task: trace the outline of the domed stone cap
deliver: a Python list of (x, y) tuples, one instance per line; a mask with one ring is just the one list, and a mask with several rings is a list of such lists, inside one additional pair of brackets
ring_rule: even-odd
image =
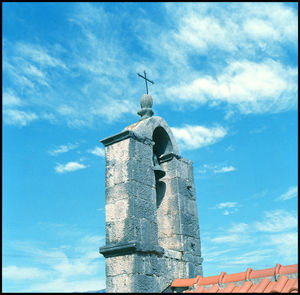
[(153, 102), (152, 96), (148, 95), (149, 94), (145, 94), (141, 97), (140, 102), (141, 108), (152, 108)]
[(141, 109), (136, 113), (141, 116), (140, 121), (151, 117), (154, 114), (152, 110), (153, 101), (152, 96), (148, 95), (149, 94), (145, 94), (141, 97), (140, 101)]

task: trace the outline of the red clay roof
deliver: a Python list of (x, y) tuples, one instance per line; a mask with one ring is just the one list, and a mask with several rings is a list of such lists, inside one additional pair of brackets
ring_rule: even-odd
[(254, 270), (249, 268), (244, 272), (229, 274), (223, 272), (219, 275), (207, 277), (197, 276), (196, 278), (182, 279), (175, 279), (170, 286), (174, 289), (179, 288), (188, 288), (184, 293), (271, 293), (275, 292), (284, 293), (298, 293), (298, 264), (283, 266), (277, 263), (276, 267), (259, 270)]

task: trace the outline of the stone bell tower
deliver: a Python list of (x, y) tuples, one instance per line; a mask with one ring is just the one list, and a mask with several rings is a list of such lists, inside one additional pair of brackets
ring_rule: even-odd
[(152, 105), (152, 97), (146, 93), (141, 99), (141, 110), (137, 112), (141, 117), (139, 121), (125, 128), (122, 132), (101, 140), (105, 147), (106, 167), (106, 245), (100, 248), (100, 252), (106, 259), (106, 292), (163, 292), (175, 278), (184, 278), (202, 275), (202, 264), (199, 228), (193, 173), (192, 162), (180, 156), (175, 139), (170, 128), (161, 117), (153, 116)]

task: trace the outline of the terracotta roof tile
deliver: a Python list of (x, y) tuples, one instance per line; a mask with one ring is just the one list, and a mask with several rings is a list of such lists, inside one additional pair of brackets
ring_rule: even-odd
[(276, 283), (276, 284), (272, 290), (270, 291), (273, 292), (279, 292), (277, 293), (281, 292), (284, 287), (289, 279), (288, 278), (287, 276), (281, 276)]
[(206, 290), (205, 289), (205, 293), (216, 293), (219, 289), (219, 288), (218, 284), (214, 284), (210, 289)]
[(199, 293), (204, 293), (206, 291), (203, 286), (199, 286), (194, 292)]
[(271, 282), (267, 279), (262, 279), (259, 284), (253, 286), (255, 286), (255, 287), (253, 291), (255, 293), (262, 293), (266, 288), (269, 284)]
[[(298, 293), (298, 278), (292, 278), (298, 275), (298, 264), (283, 266), (277, 263), (275, 267), (259, 270), (253, 270), (249, 268), (244, 272), (229, 274), (222, 272), (219, 275), (207, 277), (197, 276), (196, 278), (188, 279), (175, 279), (171, 286), (174, 287), (189, 287), (189, 290), (186, 290), (185, 293), (274, 293), (272, 292), (281, 293)], [(293, 274), (292, 277), (288, 275)]]
[(235, 287), (232, 291), (232, 293), (240, 293), (240, 290), (241, 286), (235, 286)]
[(238, 281), (245, 280), (246, 278), (246, 272), (239, 272), (241, 273), (231, 274), (226, 274), (223, 279), (222, 282), (223, 283), (233, 282)]
[(172, 282), (171, 287), (187, 287), (192, 286), (196, 283), (197, 279), (198, 278), (192, 278), (190, 279), (176, 279)]
[(294, 265), (282, 266), (281, 267), (279, 271), (279, 274), (283, 274), (298, 273), (298, 264), (292, 264)]
[(251, 287), (252, 286), (252, 282), (248, 281), (247, 281), (240, 287), (239, 292), (242, 293), (247, 293)]
[(236, 287), (234, 283), (230, 283), (224, 288), (219, 290), (218, 293), (231, 293), (235, 287)]
[(254, 270), (250, 273), (250, 277), (251, 279), (258, 278), (266, 277), (275, 275), (275, 267), (271, 268), (270, 268), (259, 270)]
[(276, 286), (277, 284), (277, 282), (273, 281), (271, 282), (270, 282), (263, 292), (264, 293), (271, 293)]
[(283, 293), (287, 293), (291, 292), (291, 291), (293, 288), (295, 281), (298, 287), (298, 278), (294, 278), (296, 279), (291, 279), (287, 281), (287, 282), (283, 288), (282, 291)]
[(199, 281), (198, 279), (197, 284), (206, 285), (213, 284), (217, 284), (215, 283), (221, 282), (221, 281), (226, 273), (223, 273), (223, 272), (219, 275), (213, 276), (202, 278), (204, 277), (199, 278)]

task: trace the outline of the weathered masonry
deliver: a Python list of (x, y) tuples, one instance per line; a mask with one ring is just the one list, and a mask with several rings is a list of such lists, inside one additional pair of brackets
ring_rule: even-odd
[(106, 171), (106, 245), (100, 248), (100, 252), (106, 259), (106, 292), (163, 292), (175, 278), (184, 278), (202, 275), (202, 264), (199, 229), (193, 173), (192, 162), (180, 156), (175, 139), (171, 130), (163, 119), (153, 115), (152, 106), (152, 97), (144, 94), (141, 99), (141, 109), (138, 113), (141, 117), (140, 121), (126, 128), (121, 132), (100, 141), (105, 145)]

